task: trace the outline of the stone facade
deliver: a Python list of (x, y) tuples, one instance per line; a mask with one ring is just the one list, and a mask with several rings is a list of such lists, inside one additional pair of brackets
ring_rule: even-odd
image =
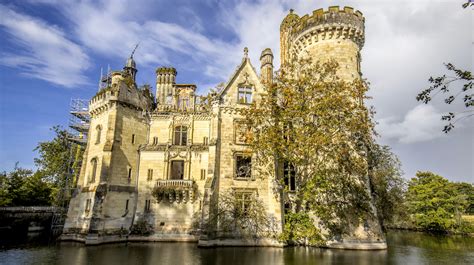
[[(236, 237), (227, 237), (219, 231), (219, 222), (212, 224), (214, 233), (204, 230), (203, 223), (209, 219), (210, 213), (221, 197), (231, 192), (243, 192), (256, 196), (274, 222), (277, 231), (281, 231), (283, 222), (283, 202), (273, 179), (246, 165), (251, 164), (252, 155), (242, 136), (241, 117), (238, 110), (249, 106), (251, 102), (258, 101), (273, 77), (273, 52), (267, 48), (261, 54), (260, 77), (252, 65), (245, 48), (242, 61), (223, 89), (205, 99), (195, 94), (196, 86), (192, 84), (176, 84), (177, 71), (173, 68), (159, 67), (156, 72), (156, 99), (147, 87), (139, 88), (135, 85), (136, 67), (131, 55), (123, 70), (111, 74), (108, 86), (97, 93), (91, 100), (89, 106), (91, 121), (87, 146), (77, 188), (70, 203), (69, 210), (62, 238), (66, 240), (76, 240), (91, 244), (132, 240), (165, 241), (195, 241), (202, 246), (225, 245), (255, 245), (282, 246), (276, 239), (267, 238), (252, 240)], [(280, 28), (281, 61), (283, 65), (295, 57), (310, 56), (317, 60), (337, 59), (341, 66), (340, 75), (347, 79), (360, 78), (360, 53), (364, 40), (364, 19), (359, 11), (354, 12), (351, 8), (330, 7), (328, 11), (316, 10), (312, 16), (305, 15), (301, 18), (291, 11), (283, 21)], [(145, 237), (129, 236), (132, 226), (144, 222), (152, 227), (151, 235)], [(385, 248), (385, 241), (372, 242), (368, 244), (358, 244), (351, 241), (350, 248)], [(334, 247), (350, 246), (342, 242), (334, 242)]]

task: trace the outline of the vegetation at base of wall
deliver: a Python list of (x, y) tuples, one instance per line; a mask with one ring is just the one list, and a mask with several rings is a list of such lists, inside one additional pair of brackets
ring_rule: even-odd
[(406, 193), (406, 205), (409, 216), (409, 220), (414, 228), (432, 232), (443, 233), (451, 232), (456, 233), (470, 233), (474, 232), (474, 225), (462, 218), (469, 206), (474, 204), (474, 185), (467, 183), (454, 183), (442, 177), (431, 172), (418, 172), (415, 177), (410, 180), (408, 184), (408, 189)]
[(304, 245), (319, 246), (323, 246), (326, 242), (322, 235), (321, 230), (316, 227), (314, 219), (306, 212), (302, 212), (294, 213), (290, 212), (285, 215), (285, 223), (283, 229), (283, 231), (279, 237), (280, 240), (288, 243), (294, 245)]
[(276, 238), (277, 234), (277, 223), (276, 218), (269, 216), (263, 202), (254, 195), (245, 199), (245, 203), (239, 195), (234, 191), (228, 191), (230, 192), (219, 195), (218, 203), (213, 203), (210, 208), (209, 220), (205, 220), (202, 227), (205, 233), (217, 235), (218, 237), (255, 239), (264, 238)]
[(152, 225), (143, 218), (135, 222), (131, 228), (131, 234), (133, 235), (148, 236), (154, 233), (154, 229)]

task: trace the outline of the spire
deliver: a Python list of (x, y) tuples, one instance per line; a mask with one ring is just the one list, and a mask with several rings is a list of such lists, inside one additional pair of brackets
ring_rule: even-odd
[(128, 73), (133, 79), (135, 81), (137, 71), (136, 64), (133, 58), (133, 56), (135, 52), (138, 47), (139, 43), (137, 43), (134, 48), (129, 58), (128, 58), (124, 67), (124, 71)]

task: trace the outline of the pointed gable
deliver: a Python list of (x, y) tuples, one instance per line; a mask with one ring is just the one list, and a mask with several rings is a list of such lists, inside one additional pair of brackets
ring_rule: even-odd
[(224, 104), (232, 104), (243, 103), (239, 101), (239, 88), (246, 88), (245, 93), (251, 93), (253, 98), (254, 97), (263, 91), (263, 86), (260, 81), (255, 69), (252, 65), (249, 57), (247, 48), (244, 49), (244, 56), (241, 63), (231, 77), (222, 90), (219, 94), (219, 97), (223, 100)]

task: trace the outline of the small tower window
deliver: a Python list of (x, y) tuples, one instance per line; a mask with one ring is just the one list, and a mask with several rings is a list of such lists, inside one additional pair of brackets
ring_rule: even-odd
[(153, 169), (148, 169), (147, 176), (147, 180), (150, 181), (153, 179)]
[(176, 126), (174, 132), (174, 145), (178, 145), (185, 146), (187, 142), (187, 127), (185, 126)]
[(128, 168), (128, 182), (130, 183), (132, 176), (132, 168)]
[(238, 90), (238, 103), (250, 104), (252, 101), (252, 88), (250, 87), (239, 87)]
[(291, 163), (287, 162), (285, 162), (284, 165), (284, 182), (285, 186), (288, 190), (289, 191), (295, 191), (296, 189), (296, 172), (294, 167)]
[(125, 210), (128, 211), (129, 203), (129, 199), (127, 199), (126, 202), (125, 206)]
[(131, 143), (134, 144), (135, 144), (135, 134), (132, 134), (132, 138)]
[(90, 181), (88, 182), (93, 183), (95, 182), (95, 180), (97, 172), (97, 158), (93, 158), (91, 161), (91, 164)]
[(236, 156), (235, 167), (235, 177), (238, 178), (251, 178), (251, 156), (245, 155), (238, 155)]
[(201, 180), (205, 180), (206, 176), (206, 170), (205, 169), (201, 169)]
[(151, 206), (151, 200), (146, 200), (145, 203), (145, 207), (144, 211), (148, 213), (149, 211), (150, 213), (150, 207), (151, 209), (150, 204)]
[(87, 199), (86, 202), (85, 208), (85, 212), (88, 213), (91, 209), (91, 199)]
[(158, 143), (158, 137), (153, 137), (153, 145), (157, 145)]
[(208, 145), (208, 137), (204, 137), (203, 139), (203, 143), (204, 145)]
[(102, 128), (99, 124), (96, 128), (96, 139), (95, 144), (99, 144), (101, 139), (101, 134)]

